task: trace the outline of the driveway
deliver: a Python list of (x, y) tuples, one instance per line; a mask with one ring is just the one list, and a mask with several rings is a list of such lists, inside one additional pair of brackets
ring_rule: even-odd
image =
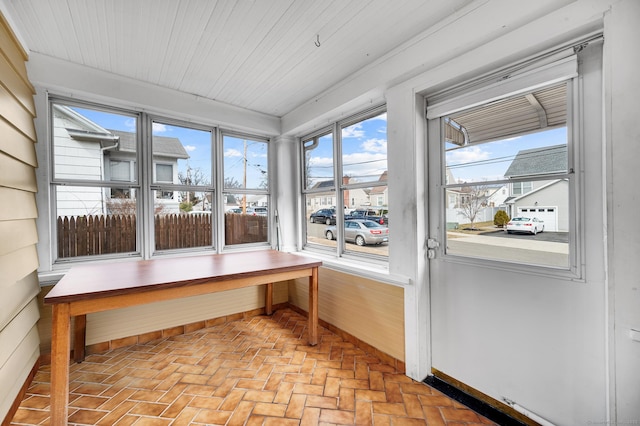
[(535, 235), (529, 234), (516, 234), (518, 233), (509, 234), (506, 232), (501, 230), (499, 231), (493, 231), (480, 234), (484, 236), (499, 237), (514, 239), (525, 239), (535, 241), (555, 242), (562, 243), (568, 243), (568, 232), (548, 232), (546, 231)]

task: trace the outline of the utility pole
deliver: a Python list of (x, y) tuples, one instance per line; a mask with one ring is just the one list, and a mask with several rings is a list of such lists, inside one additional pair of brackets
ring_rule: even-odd
[[(243, 162), (243, 189), (246, 189), (247, 185), (247, 143), (246, 139), (242, 141), (244, 145)], [(242, 206), (243, 214), (246, 214), (246, 192), (243, 196)]]

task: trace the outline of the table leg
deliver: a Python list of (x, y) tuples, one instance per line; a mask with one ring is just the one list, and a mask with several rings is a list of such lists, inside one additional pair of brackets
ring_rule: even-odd
[(86, 315), (80, 315), (75, 317), (74, 324), (74, 362), (81, 363), (85, 358), (85, 351), (86, 329)]
[(273, 313), (273, 283), (267, 283), (265, 289), (265, 311), (266, 315), (272, 315)]
[(309, 344), (314, 347), (318, 342), (318, 268), (314, 267), (312, 270), (312, 274), (309, 278), (309, 316), (308, 320)]
[(51, 358), (51, 386), (50, 390), (51, 396), (50, 402), (51, 420), (51, 425), (67, 425), (69, 390), (69, 378), (70, 324), (70, 309), (69, 304), (65, 303), (60, 304), (54, 304), (52, 308), (52, 335)]

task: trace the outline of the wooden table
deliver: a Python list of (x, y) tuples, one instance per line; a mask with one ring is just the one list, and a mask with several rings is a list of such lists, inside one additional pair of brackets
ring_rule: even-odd
[(81, 361), (84, 357), (86, 314), (137, 305), (258, 285), (266, 285), (265, 310), (267, 314), (272, 314), (272, 283), (309, 276), (309, 301), (308, 340), (310, 345), (316, 345), (318, 338), (318, 268), (322, 262), (291, 254), (270, 250), (260, 251), (170, 258), (141, 261), (128, 261), (74, 266), (54, 287), (43, 300), (52, 306), (51, 392), (51, 425), (67, 424), (68, 408), (71, 318), (76, 316), (74, 353), (76, 361)]

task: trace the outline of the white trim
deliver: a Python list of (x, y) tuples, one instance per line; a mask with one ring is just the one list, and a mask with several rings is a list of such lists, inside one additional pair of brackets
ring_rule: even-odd
[[(577, 76), (577, 56), (573, 54), (553, 62), (531, 67), (526, 67), (524, 71), (518, 70), (513, 74), (507, 73), (500, 77), (499, 81), (488, 84), (460, 95), (455, 95), (447, 99), (437, 100), (427, 107), (427, 119), (433, 119), (447, 115), (451, 113), (525, 92), (529, 92), (541, 87), (551, 85)], [(429, 100), (434, 100), (434, 96), (428, 97)]]

